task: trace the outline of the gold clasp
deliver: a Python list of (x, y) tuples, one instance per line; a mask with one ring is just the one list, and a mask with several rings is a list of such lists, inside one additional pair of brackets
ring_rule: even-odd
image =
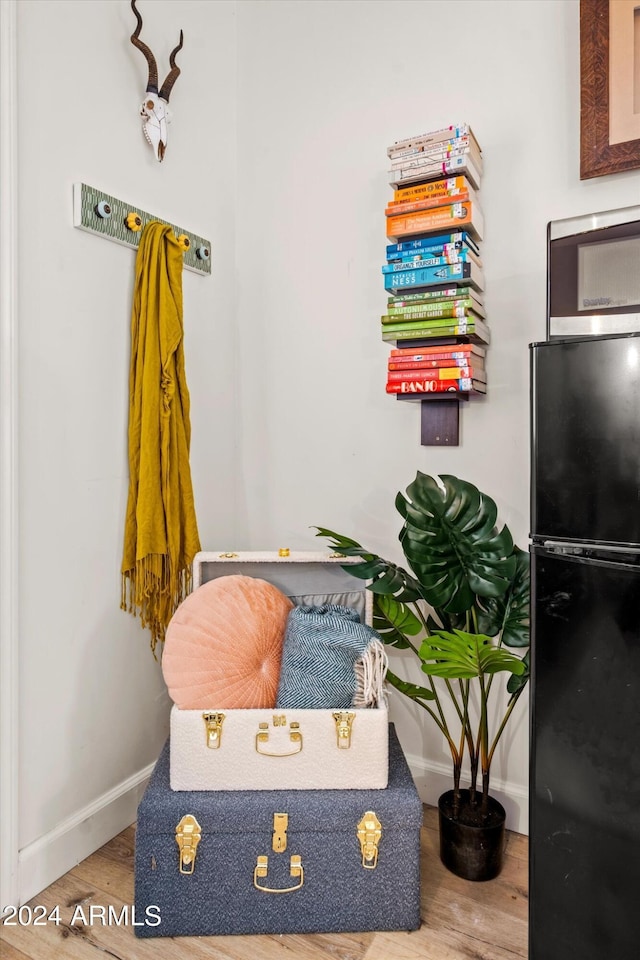
[(197, 847), (201, 839), (201, 829), (199, 824), (193, 815), (185, 815), (176, 828), (176, 839), (179, 849), (179, 853), (180, 873), (190, 875), (194, 872)]
[(301, 861), (301, 856), (297, 855), (292, 855), (290, 859), (290, 876), (293, 878), (299, 878), (299, 884), (285, 888), (272, 888), (258, 884), (258, 879), (267, 878), (268, 868), (268, 856), (257, 856), (257, 862), (254, 871), (254, 886), (260, 891), (269, 893), (278, 894), (292, 892), (302, 887), (304, 882), (304, 873)]
[(227, 553), (223, 553), (219, 554), (219, 558), (227, 559), (231, 559), (239, 557), (238, 556), (238, 554), (233, 552), (225, 552)]
[(290, 555), (290, 549), (288, 548), (280, 548), (278, 552), (278, 556), (282, 558), (291, 556)]
[[(268, 722), (259, 722), (259, 731), (256, 735), (255, 742), (255, 746), (256, 752), (265, 756), (278, 757), (282, 757), (291, 756), (301, 752), (303, 747), (303, 739), (302, 734), (299, 729), (299, 722), (291, 722), (289, 725), (289, 742), (293, 745), (293, 749), (278, 752), (266, 749), (265, 745), (269, 743), (269, 726)], [(281, 726), (286, 724), (286, 718), (283, 720), (282, 716), (274, 714), (273, 721), (274, 726)]]
[(353, 711), (337, 711), (332, 714), (336, 725), (337, 741), (337, 747), (340, 749), (349, 749), (351, 744), (351, 735), (353, 723), (356, 715)]
[(222, 726), (225, 718), (225, 714), (220, 712), (206, 712), (202, 714), (205, 725), (206, 733), (206, 744), (208, 749), (219, 749), (221, 744)]
[(284, 813), (274, 813), (273, 826), (272, 848), (275, 852), (280, 853), (285, 852), (287, 845), (288, 814)]
[(381, 837), (382, 829), (381, 824), (377, 817), (373, 811), (366, 811), (358, 825), (357, 834), (361, 849), (362, 857), (362, 866), (368, 869), (373, 869), (377, 866), (378, 851), (378, 847)]

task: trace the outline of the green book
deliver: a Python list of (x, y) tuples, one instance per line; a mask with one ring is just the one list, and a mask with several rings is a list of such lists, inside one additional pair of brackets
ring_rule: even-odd
[(382, 340), (386, 342), (391, 341), (398, 341), (437, 338), (464, 337), (472, 342), (490, 344), (490, 331), (486, 323), (478, 318), (471, 322), (459, 321), (455, 323), (422, 323), (412, 324), (403, 329), (393, 329), (388, 325), (384, 326), (382, 332)]

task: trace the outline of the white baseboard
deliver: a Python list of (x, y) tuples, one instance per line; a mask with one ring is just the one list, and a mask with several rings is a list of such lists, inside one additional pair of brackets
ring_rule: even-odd
[(137, 808), (154, 766), (151, 764), (119, 784), (33, 842), (19, 851), (19, 903), (25, 903), (94, 852), (135, 821)]
[[(452, 773), (450, 765), (427, 760), (417, 755), (407, 754), (406, 757), (422, 802), (437, 806), (439, 795), (452, 788)], [(504, 807), (507, 815), (506, 828), (528, 836), (528, 791), (519, 785), (491, 777), (491, 795), (500, 801)]]

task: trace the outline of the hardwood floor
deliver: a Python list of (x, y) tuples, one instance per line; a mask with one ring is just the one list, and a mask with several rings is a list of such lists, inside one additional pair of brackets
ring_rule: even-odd
[(412, 933), (325, 934), (276, 936), (136, 939), (131, 926), (73, 925), (69, 923), (76, 903), (120, 907), (133, 904), (133, 856), (135, 829), (133, 825), (32, 900), (30, 905), (42, 904), (50, 910), (59, 903), (61, 924), (48, 923), (44, 926), (3, 926), (0, 939), (2, 960), (94, 960), (224, 960), (514, 960), (527, 957), (527, 837), (508, 833), (505, 865), (498, 879), (484, 883), (473, 883), (461, 880), (442, 868), (438, 854), (437, 810), (426, 808), (422, 834), (422, 926)]

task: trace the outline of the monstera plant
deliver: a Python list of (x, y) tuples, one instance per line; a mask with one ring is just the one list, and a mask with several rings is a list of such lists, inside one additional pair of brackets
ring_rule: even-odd
[[(419, 472), (404, 494), (398, 493), (395, 504), (404, 522), (399, 537), (409, 570), (384, 559), (352, 539), (322, 527), (316, 528), (335, 551), (363, 562), (344, 566), (350, 574), (369, 581), (367, 588), (374, 593), (374, 625), (387, 645), (413, 652), (427, 678), (423, 686), (389, 672), (387, 681), (426, 711), (445, 738), (453, 761), (453, 789), (440, 798), (441, 857), (448, 867), (468, 879), (488, 879), (500, 870), (504, 828), (504, 809), (490, 794), (490, 772), (495, 750), (529, 677), (529, 555), (516, 546), (506, 525), (497, 529), (497, 507), (493, 500), (470, 483), (448, 474), (435, 478)], [(473, 850), (468, 855), (449, 854), (443, 847), (443, 815), (446, 822), (469, 828)], [(486, 836), (477, 833), (499, 824), (498, 851), (489, 864), (477, 864), (478, 851), (487, 848)], [(498, 674), (507, 675), (508, 703), (496, 718)], [(470, 788), (460, 788), (465, 756), (470, 770)], [(461, 842), (458, 829), (454, 846), (459, 849)], [(481, 774), (481, 790), (476, 782)]]

